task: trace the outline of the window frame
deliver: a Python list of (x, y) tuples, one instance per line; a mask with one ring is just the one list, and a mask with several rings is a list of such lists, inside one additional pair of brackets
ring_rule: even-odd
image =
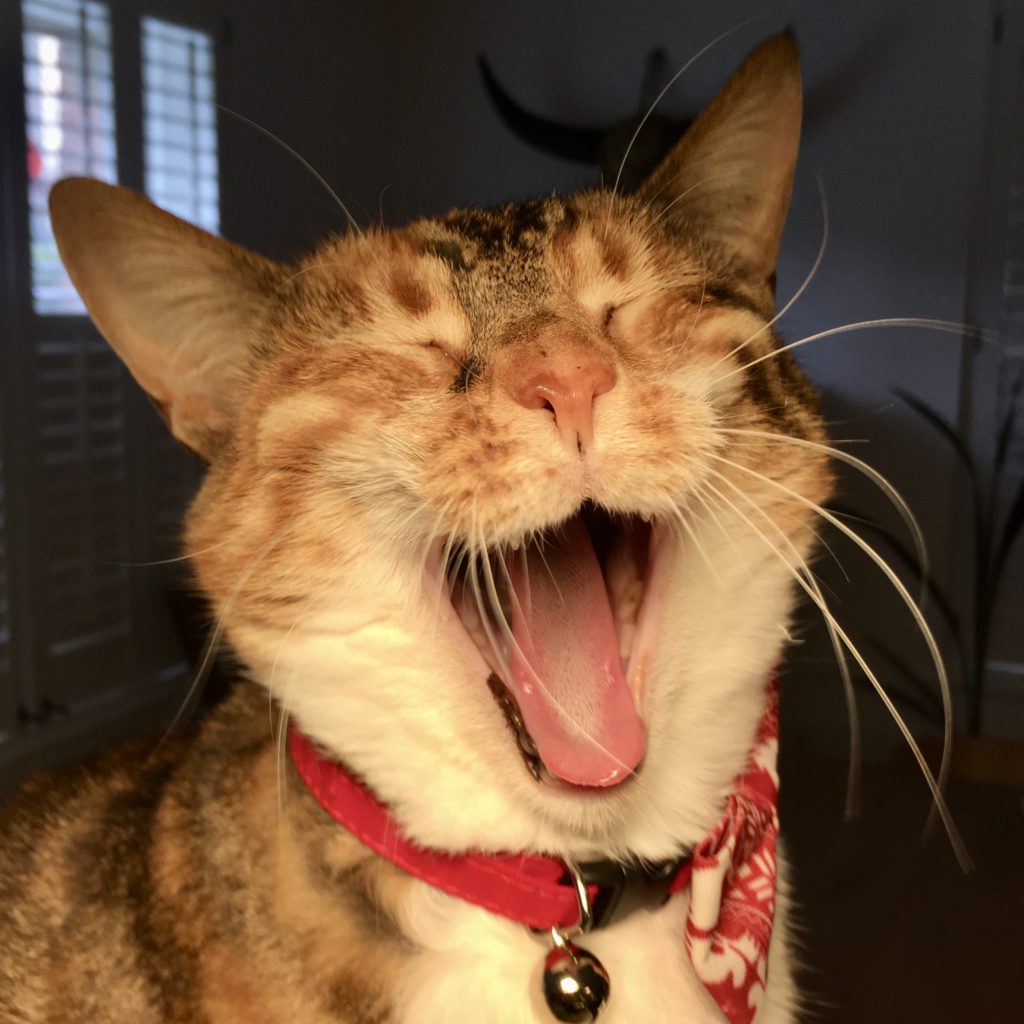
[[(26, 121), (23, 76), (23, 24), (21, 0), (0, 0), (0, 203), (0, 216), (7, 227), (0, 242), (0, 291), (5, 331), (0, 336), (0, 475), (7, 523), (0, 540), (6, 549), (10, 671), (0, 668), (0, 785), (25, 769), (64, 759), (129, 730), (132, 719), (152, 720), (159, 708), (174, 709), (185, 693), (181, 677), (136, 678), (146, 653), (136, 656), (137, 641), (150, 636), (153, 579), (136, 570), (130, 574), (128, 678), (113, 680), (95, 704), (65, 716), (47, 707), (40, 677), (42, 629), (33, 627), (33, 615), (45, 607), (43, 555), (31, 545), (40, 528), (33, 525), (33, 493), (43, 472), (39, 455), (40, 419), (34, 361), (44, 340), (96, 331), (86, 315), (37, 313), (33, 308), (27, 171), (25, 156)], [(215, 96), (223, 97), (228, 5), (190, 0), (139, 2), (135, 0), (105, 0), (110, 20), (118, 183), (143, 193), (145, 183), (142, 78), (142, 17), (147, 16), (209, 33), (212, 43)], [(153, 431), (158, 429), (150, 402), (134, 383), (128, 382), (124, 395), (124, 461), (129, 497), (127, 544), (132, 552), (145, 550), (153, 530), (151, 492), (147, 485)], [(222, 163), (223, 113), (217, 110), (218, 165)]]
[[(994, 342), (968, 341), (963, 354), (959, 427), (966, 441), (982, 452), (991, 451), (991, 439), (997, 436), (1005, 406), (998, 400), (1008, 372), (1024, 364), (1024, 344), (1018, 311), (1011, 320), (1007, 315), (1008, 298), (1004, 276), (1011, 261), (1020, 264), (1019, 252), (1024, 233), (1024, 226), (1016, 224), (1010, 190), (1024, 188), (1024, 167), (1019, 157), (1024, 150), (1018, 136), (1024, 96), (1024, 0), (999, 0), (992, 6), (993, 36), (988, 82), (986, 142), (978, 172), (980, 202), (974, 216), (974, 234), (966, 272), (967, 298), (964, 320), (968, 323), (998, 325)], [(1019, 538), (1009, 558), (996, 601), (983, 678), (981, 732), (1001, 735), (1000, 720), (1019, 723), (1024, 689), (1024, 644), (1012, 626), (1024, 604), (1024, 539)], [(958, 547), (952, 584), (964, 598), (963, 626), (968, 643), (973, 642), (975, 587), (975, 554), (969, 544)], [(967, 487), (961, 489), (954, 511), (954, 531), (957, 536), (971, 536), (975, 512)], [(1022, 420), (1019, 413), (1009, 457), (1020, 460)], [(1012, 494), (996, 495), (997, 522), (1004, 522)]]

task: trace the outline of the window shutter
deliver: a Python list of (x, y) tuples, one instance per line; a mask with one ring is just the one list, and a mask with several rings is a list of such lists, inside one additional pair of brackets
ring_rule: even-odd
[[(27, 145), (26, 182), (25, 217), (13, 225), (13, 244), (0, 255), (6, 282), (8, 252), (18, 280), (32, 285), (8, 338), (0, 387), (4, 434), (0, 439), (0, 793), (25, 768), (89, 748), (91, 735), (117, 736), (122, 722), (138, 728), (156, 711), (174, 707), (182, 700), (187, 669), (181, 636), (203, 622), (204, 613), (191, 605), (181, 581), (189, 566), (179, 559), (182, 514), (201, 474), (197, 461), (177, 446), (166, 427), (91, 323), (60, 262), (48, 215), (48, 191), (62, 176), (85, 175), (116, 183), (119, 171), (161, 206), (213, 232), (219, 228), (214, 42), (211, 33), (141, 15), (135, 5), (114, 5), (113, 0), (21, 0), (9, 39), (21, 43), (25, 138), (4, 138), (3, 153), (19, 155)], [(141, 103), (135, 104), (136, 80), (142, 85)], [(8, 526), (8, 513), (16, 519), (17, 537)]]
[(39, 314), (84, 314), (84, 308), (59, 260), (47, 210), (48, 192), (58, 178), (79, 173), (115, 182), (117, 159), (109, 14), (107, 5), (89, 0), (24, 0), (22, 8), (25, 103), (28, 155), (30, 234), (33, 304)]
[(45, 696), (56, 706), (71, 709), (78, 700), (91, 696), (98, 681), (105, 680), (123, 683), (128, 676), (132, 610), (128, 563), (132, 560), (130, 514), (133, 497), (129, 476), (126, 397), (130, 382), (116, 357), (88, 323), (82, 322), (78, 330), (63, 330), (60, 337), (40, 338), (35, 348), (36, 392), (38, 435), (38, 470), (33, 493), (33, 559), (42, 615), (34, 616), (37, 647)]
[[(213, 231), (219, 220), (213, 47), (210, 35), (144, 16), (122, 23), (136, 34), (143, 92), (140, 121), (116, 122), (110, 4), (94, 0), (22, 0), (22, 45), (28, 161), (28, 243), (32, 288), (31, 316), (25, 324), (16, 362), (26, 415), (15, 424), (20, 467), (18, 484), (31, 515), (17, 537), (28, 585), (8, 590), (2, 492), (0, 496), (0, 680), (10, 662), (31, 664), (30, 678), (18, 678), (17, 704), (29, 725), (20, 725), (0, 706), (0, 731), (66, 726), (96, 716), (101, 708), (136, 707), (174, 692), (186, 669), (171, 606), (183, 566), (145, 564), (179, 554), (180, 518), (200, 474), (194, 459), (179, 448), (112, 351), (96, 332), (60, 263), (47, 212), (48, 190), (62, 177), (78, 173), (116, 182), (119, 144), (140, 156), (146, 188), (157, 203)], [(14, 633), (7, 601), (17, 600)]]
[(109, 5), (93, 0), (22, 0), (23, 55), (28, 166), (29, 233), (34, 324), (31, 342), (22, 359), (23, 383), (29, 390), (31, 416), (18, 443), (27, 447), (28, 544), (31, 569), (31, 655), (36, 686), (21, 699), (30, 716), (49, 706), (71, 714), (108, 685), (122, 685), (129, 678), (133, 611), (125, 565), (131, 557), (129, 465), (127, 447), (126, 375), (119, 362), (85, 318), (85, 309), (61, 265), (48, 216), (47, 197), (55, 180), (78, 173), (116, 182), (117, 150)]

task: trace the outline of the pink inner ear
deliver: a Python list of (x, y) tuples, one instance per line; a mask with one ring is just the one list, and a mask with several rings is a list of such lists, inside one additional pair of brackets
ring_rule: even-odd
[(276, 299), (275, 283), (292, 271), (180, 220), (131, 190), (90, 179), (72, 178), (55, 184), (50, 197), (51, 218), (60, 254), (97, 327), (167, 417), (178, 439), (207, 457), (214, 455), (229, 427), (239, 370), (251, 357), (250, 340), (267, 332), (263, 330)]
[(184, 445), (202, 458), (209, 461), (219, 450), (230, 429), (230, 419), (226, 412), (205, 395), (194, 392), (185, 392), (163, 403), (154, 396), (175, 437)]

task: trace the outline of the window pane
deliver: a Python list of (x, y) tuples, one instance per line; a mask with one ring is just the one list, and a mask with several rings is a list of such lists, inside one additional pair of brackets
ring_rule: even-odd
[(217, 231), (219, 226), (219, 183), (218, 179), (214, 71), (212, 40), (207, 33), (145, 16), (142, 20), (142, 56), (146, 191), (156, 204), (210, 231)]
[(116, 182), (117, 151), (114, 124), (112, 66), (108, 6), (91, 0), (23, 0), (23, 51), (30, 217), (30, 243), (33, 307), (40, 314), (82, 314), (85, 310), (60, 262), (46, 210), (47, 195), (54, 182), (69, 175), (86, 175)]

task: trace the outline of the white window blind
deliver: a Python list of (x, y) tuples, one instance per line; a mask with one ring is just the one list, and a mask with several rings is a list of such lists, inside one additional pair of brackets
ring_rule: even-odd
[(30, 242), (33, 303), (36, 314), (82, 314), (85, 310), (60, 262), (47, 213), (47, 197), (52, 184), (60, 178), (78, 173), (116, 182), (117, 164), (109, 10), (107, 5), (89, 0), (23, 0), (23, 50), (29, 186)]
[(210, 34), (150, 17), (142, 18), (142, 54), (144, 137), (147, 194), (160, 206), (214, 233), (219, 228), (219, 194), (217, 152), (214, 63), (212, 42)]
[(28, 538), (33, 578), (32, 643), (40, 698), (69, 710), (87, 696), (102, 671), (122, 681), (127, 670), (128, 638), (133, 624), (126, 564), (130, 559), (130, 521), (133, 496), (128, 486), (127, 381), (119, 361), (86, 321), (56, 321), (46, 314), (85, 315), (85, 309), (61, 265), (48, 216), (47, 198), (54, 181), (77, 173), (116, 182), (117, 146), (109, 5), (92, 0), (22, 0), (23, 42), (33, 308), (40, 315), (31, 348), (24, 353), (23, 370), (31, 384), (33, 413), (28, 484), (32, 521)]

